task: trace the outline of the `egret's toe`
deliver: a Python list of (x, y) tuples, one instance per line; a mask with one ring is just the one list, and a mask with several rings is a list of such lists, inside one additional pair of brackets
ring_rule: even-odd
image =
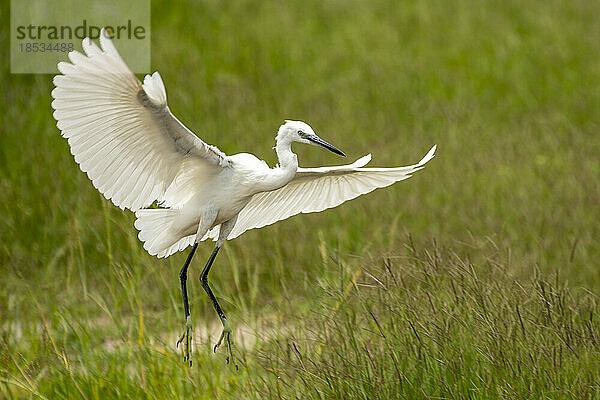
[(192, 325), (190, 317), (191, 316), (187, 316), (186, 319), (184, 332), (177, 342), (175, 347), (178, 347), (180, 343), (183, 343), (183, 348), (184, 356), (183, 358), (184, 362), (189, 362), (190, 367), (192, 365), (191, 356), (192, 329)]
[(237, 370), (239, 368), (235, 359), (235, 350), (233, 342), (232, 330), (226, 320), (223, 320), (223, 325), (224, 327), (219, 339), (215, 346), (214, 345), (213, 351), (216, 352), (217, 348), (224, 342), (226, 346), (228, 354), (226, 360), (229, 365), (230, 360), (235, 366)]

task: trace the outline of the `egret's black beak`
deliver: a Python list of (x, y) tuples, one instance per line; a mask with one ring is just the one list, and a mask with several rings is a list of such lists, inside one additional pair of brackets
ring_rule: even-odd
[(346, 155), (341, 151), (332, 145), (323, 140), (317, 136), (316, 135), (314, 136), (310, 136), (305, 139), (307, 139), (313, 143), (320, 146), (325, 148), (339, 155), (346, 157)]

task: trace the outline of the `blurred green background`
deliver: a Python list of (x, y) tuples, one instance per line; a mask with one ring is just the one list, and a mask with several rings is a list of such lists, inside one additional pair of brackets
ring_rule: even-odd
[[(2, 3), (0, 38), (3, 51), (0, 147), (0, 394), (7, 398), (415, 398), (598, 397), (598, 296), (600, 292), (600, 44), (599, 1), (327, 1), (153, 2), (152, 7), (152, 67), (163, 75), (172, 112), (204, 140), (228, 153), (249, 152), (275, 165), (274, 136), (283, 119), (304, 119), (321, 136), (354, 159), (372, 152), (372, 166), (399, 166), (416, 162), (436, 143), (439, 155), (413, 178), (319, 214), (304, 215), (246, 234), (225, 246), (211, 274), (211, 282), (234, 324), (242, 327), (235, 335), (243, 363), (237, 373), (225, 364), (223, 351), (209, 351), (220, 333), (213, 310), (196, 279), (191, 279), (191, 308), (197, 331), (194, 368), (185, 368), (173, 343), (183, 326), (178, 277), (184, 252), (161, 261), (146, 254), (137, 240), (131, 212), (119, 210), (101, 196), (75, 164), (51, 114), (51, 75), (9, 75), (9, 9)], [(331, 165), (347, 161), (313, 147), (295, 145), (301, 166)], [(202, 243), (190, 273), (195, 278), (213, 246)], [(439, 339), (428, 342), (428, 322), (449, 327)], [(426, 307), (432, 308), (404, 314), (385, 307)], [(514, 335), (512, 346), (501, 341)], [(485, 354), (505, 354), (499, 360)]]

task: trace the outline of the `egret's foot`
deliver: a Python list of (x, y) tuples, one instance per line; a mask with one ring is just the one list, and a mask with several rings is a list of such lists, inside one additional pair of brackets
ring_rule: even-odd
[(183, 359), (185, 363), (189, 362), (190, 367), (192, 364), (191, 357), (190, 352), (191, 354), (192, 332), (192, 325), (191, 320), (189, 314), (186, 319), (184, 332), (181, 337), (176, 343), (176, 347), (178, 347), (180, 343), (183, 343), (183, 349), (184, 355)]
[(226, 359), (227, 363), (231, 362), (236, 367), (236, 371), (239, 368), (235, 359), (235, 351), (233, 342), (232, 331), (226, 319), (222, 319), (223, 326), (223, 330), (219, 339), (213, 350), (215, 352), (224, 340), (227, 350), (228, 354)]

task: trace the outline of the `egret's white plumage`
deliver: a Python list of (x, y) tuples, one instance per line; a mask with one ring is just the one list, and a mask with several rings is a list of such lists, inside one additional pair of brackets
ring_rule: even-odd
[[(376, 189), (408, 178), (423, 167), (435, 154), (435, 145), (420, 162), (410, 166), (394, 168), (363, 168), (372, 158), (368, 155), (351, 164), (336, 167), (298, 168), (297, 156), (291, 151), (292, 141), (319, 145), (339, 154), (344, 154), (318, 137), (309, 125), (300, 121), (286, 121), (278, 130), (275, 147), (279, 161), (278, 167), (271, 168), (253, 155), (245, 153), (228, 156), (217, 148), (204, 142), (182, 124), (169, 110), (164, 84), (158, 72), (146, 76), (142, 84), (131, 72), (104, 31), (100, 35), (100, 47), (87, 38), (82, 41), (85, 55), (76, 51), (69, 53), (70, 62), (59, 62), (58, 68), (62, 75), (54, 76), (53, 105), (57, 126), (68, 141), (75, 160), (100, 192), (117, 206), (134, 211), (137, 218), (135, 224), (145, 248), (150, 254), (165, 257), (203, 240), (212, 239), (217, 241), (217, 250), (225, 240), (235, 238), (250, 229), (261, 227), (300, 213), (319, 212)], [(162, 208), (146, 208), (156, 201)]]
[[(169, 110), (164, 85), (158, 72), (146, 76), (142, 84), (129, 69), (108, 37), (102, 33), (100, 40), (101, 49), (88, 38), (83, 40), (84, 55), (76, 51), (69, 53), (70, 63), (62, 62), (57, 65), (62, 74), (54, 77), (53, 104), (57, 125), (67, 139), (76, 162), (92, 181), (95, 187), (116, 205), (136, 212), (136, 227), (140, 230), (139, 237), (150, 254), (165, 257), (190, 245), (196, 240), (218, 239), (219, 225), (239, 214), (236, 223), (226, 239), (232, 239), (250, 229), (262, 227), (300, 213), (319, 212), (376, 189), (410, 177), (434, 156), (435, 145), (418, 164), (396, 168), (363, 168), (370, 160), (370, 154), (351, 164), (337, 167), (297, 168), (297, 159), (290, 149), (292, 141), (311, 142), (296, 135), (299, 130), (314, 135), (310, 126), (300, 121), (286, 121), (277, 134), (279, 164), (275, 169), (250, 154), (228, 156), (214, 146), (207, 145), (182, 124)], [(205, 207), (215, 208), (219, 213), (207, 232), (196, 232)], [(166, 209), (144, 209), (156, 201)]]
[[(266, 226), (300, 213), (306, 213), (319, 212), (329, 208), (335, 207), (346, 201), (401, 180), (409, 178), (411, 174), (421, 169), (434, 155), (435, 148), (432, 148), (426, 156), (417, 164), (405, 167), (391, 168), (361, 168), (371, 160), (371, 155), (366, 155), (352, 164), (343, 166), (310, 168), (298, 168), (292, 180), (284, 186), (273, 191), (256, 194), (242, 210), (232, 231), (229, 235), (228, 239), (236, 238), (247, 230)], [(213, 228), (202, 239), (218, 237), (218, 232)]]

